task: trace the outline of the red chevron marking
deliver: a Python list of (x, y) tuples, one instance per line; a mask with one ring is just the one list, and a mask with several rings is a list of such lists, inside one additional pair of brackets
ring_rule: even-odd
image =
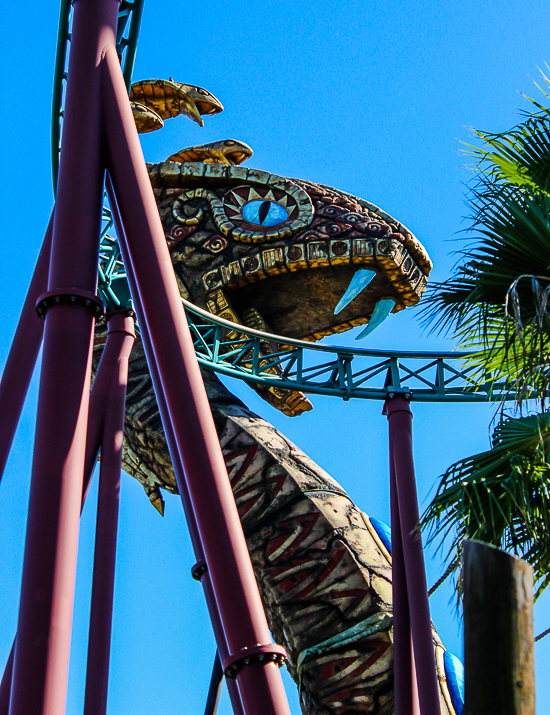
[(253, 509), (265, 494), (265, 489), (263, 483), (260, 482), (250, 486), (246, 489), (242, 489), (234, 492), (235, 499), (240, 517), (243, 518)]
[(337, 567), (346, 553), (345, 549), (342, 547), (333, 549), (329, 552), (325, 552), (329, 558), (324, 570), (319, 575), (315, 582), (311, 584), (300, 595), (300, 600), (304, 599), (323, 588), (328, 578)]
[(269, 571), (270, 581), (273, 581), (278, 591), (286, 595), (299, 588), (307, 586), (310, 578), (318, 570), (319, 566), (315, 561), (311, 559), (300, 560), (296, 559), (290, 564)]
[[(331, 685), (330, 681), (334, 681), (338, 688), (336, 692), (332, 694), (332, 699), (340, 699), (344, 694), (342, 691), (343, 687), (348, 688), (354, 680), (357, 681), (374, 663), (380, 659), (389, 648), (391, 644), (386, 641), (363, 641), (363, 647), (374, 647), (373, 653), (365, 660), (363, 660), (365, 653), (359, 653), (352, 655), (338, 658), (337, 656), (320, 664), (320, 676), (316, 679), (318, 684), (326, 687)], [(351, 647), (360, 647), (359, 644), (355, 644)]]
[[(284, 557), (288, 557), (291, 553), (297, 549), (311, 531), (320, 517), (320, 513), (308, 513), (278, 522), (279, 529), (283, 532), (276, 535), (269, 543), (267, 549), (267, 559), (273, 563)], [(292, 532), (288, 532), (288, 527), (292, 527)]]
[(247, 470), (254, 458), (259, 445), (255, 444), (227, 455), (224, 455), (226, 466), (233, 489), (245, 478)]
[(279, 474), (273, 475), (267, 478), (267, 483), (271, 488), (271, 495), (273, 499), (277, 497), (283, 486), (286, 480), (288, 475), (284, 472)]

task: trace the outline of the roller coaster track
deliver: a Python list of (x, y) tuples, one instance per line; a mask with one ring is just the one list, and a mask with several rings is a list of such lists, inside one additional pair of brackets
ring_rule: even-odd
[[(193, 338), (197, 358), (201, 367), (250, 383), (314, 394), (335, 396), (348, 400), (354, 398), (384, 400), (391, 390), (409, 392), (415, 402), (480, 402), (512, 399), (516, 396), (506, 383), (488, 380), (483, 385), (474, 377), (475, 367), (468, 362), (469, 353), (412, 352), (362, 349), (332, 346), (272, 335), (224, 320), (182, 299)], [(124, 267), (116, 240), (106, 233), (101, 241), (98, 291), (108, 310), (129, 307), (130, 296)]]
[[(199, 363), (204, 368), (251, 383), (289, 390), (297, 390), (310, 394), (332, 395), (348, 400), (353, 398), (384, 400), (391, 390), (409, 392), (415, 402), (480, 402), (512, 399), (516, 396), (506, 383), (488, 381), (481, 385), (474, 375), (475, 368), (468, 362), (468, 353), (386, 351), (327, 346), (268, 334), (223, 320), (183, 300)], [(98, 292), (109, 310), (130, 306), (130, 296), (124, 268), (116, 240), (109, 235), (113, 224), (109, 207), (104, 204), (100, 256)], [(56, 185), (62, 132), (64, 98), (71, 38), (72, 0), (62, 0), (55, 70), (52, 115), (52, 164), (54, 189)], [(121, 0), (117, 32), (117, 47), (126, 83), (130, 87), (144, 0)]]
[[(330, 395), (348, 400), (352, 398), (385, 400), (390, 392), (406, 392), (417, 402), (479, 402), (512, 399), (508, 384), (489, 382), (481, 385), (474, 378), (475, 367), (468, 365), (468, 353), (415, 352), (353, 349), (295, 340), (258, 331), (223, 320), (183, 300), (193, 339), (197, 357), (201, 366), (228, 376), (281, 389), (298, 390), (310, 394)], [(272, 347), (271, 351), (265, 349), (268, 344)]]

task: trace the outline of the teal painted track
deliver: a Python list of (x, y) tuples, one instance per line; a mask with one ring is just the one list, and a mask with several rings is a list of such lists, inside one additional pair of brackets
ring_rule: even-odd
[(488, 383), (480, 386), (473, 378), (474, 368), (467, 365), (468, 353), (449, 353), (390, 351), (346, 348), (290, 339), (250, 329), (221, 319), (183, 300), (198, 360), (205, 368), (251, 383), (267, 385), (288, 390), (298, 390), (308, 394), (330, 395), (345, 399), (368, 399), (385, 400), (390, 392), (406, 392), (415, 402), (479, 402), (508, 399), (512, 397), (506, 384)]
[[(468, 353), (385, 351), (326, 346), (264, 333), (225, 321), (183, 300), (198, 360), (202, 367), (250, 383), (313, 394), (336, 396), (345, 399), (369, 399), (384, 400), (390, 391), (406, 391), (416, 402), (481, 402), (514, 399), (515, 395), (505, 383), (488, 382), (481, 385), (474, 378), (474, 368), (468, 365)], [(113, 225), (110, 209), (104, 204), (98, 283), (98, 293), (109, 311), (131, 306), (131, 298), (117, 241), (110, 235)], [(62, 134), (64, 98), (70, 48), (72, 17), (72, 0), (62, 0), (55, 70), (52, 115), (52, 165), (54, 189), (56, 185)], [(123, 0), (120, 6), (117, 33), (117, 49), (121, 59), (125, 83), (130, 87), (144, 0)]]
[[(481, 386), (474, 378), (474, 368), (468, 364), (468, 353), (385, 351), (332, 346), (293, 339), (262, 332), (219, 318), (182, 299), (190, 328), (198, 361), (204, 368), (254, 384), (350, 399), (371, 399), (384, 400), (391, 390), (409, 392), (413, 400), (419, 402), (475, 402), (498, 401), (515, 398), (508, 384), (489, 381)], [(109, 311), (130, 306), (130, 295), (117, 241), (106, 232), (101, 243), (98, 293)]]

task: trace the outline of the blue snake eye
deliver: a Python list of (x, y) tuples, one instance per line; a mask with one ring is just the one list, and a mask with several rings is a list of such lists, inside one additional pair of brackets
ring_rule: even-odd
[(282, 206), (275, 202), (267, 200), (255, 200), (243, 206), (242, 210), (242, 214), (245, 220), (252, 224), (264, 226), (273, 226), (282, 223), (288, 219), (288, 211)]

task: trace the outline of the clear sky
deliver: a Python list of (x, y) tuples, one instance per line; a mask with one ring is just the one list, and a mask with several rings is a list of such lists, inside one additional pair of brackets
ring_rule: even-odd
[[(227, 138), (243, 139), (255, 150), (249, 166), (337, 187), (374, 202), (399, 219), (419, 237), (435, 261), (434, 277), (442, 281), (449, 273), (465, 213), (464, 184), (469, 177), (459, 143), (468, 139), (468, 125), (498, 132), (519, 121), (517, 108), (526, 104), (517, 91), (536, 96), (533, 80), (549, 58), (546, 2), (497, 0), (428, 3), (408, 0), (289, 1), (246, 2), (146, 0), (134, 79), (167, 78), (203, 86), (219, 98), (227, 109), (220, 115), (206, 119), (204, 130), (183, 117), (167, 122), (163, 131), (142, 138), (146, 160), (158, 161), (187, 146)], [(215, 647), (200, 587), (190, 576), (193, 557), (179, 499), (168, 494), (164, 519), (151, 507), (139, 483), (127, 476), (123, 479), (109, 709), (111, 715), (202, 713)], [(26, 5), (2, 0), (0, 75), (2, 106), (0, 118), (1, 244), (3, 267), (0, 289), (0, 365), (4, 364), (52, 205), (50, 154), (50, 109), (59, 7), (51, 0)], [(253, 409), (272, 422), (333, 475), (367, 513), (388, 521), (387, 426), (380, 403), (313, 397), (314, 411), (294, 420), (277, 413), (241, 383), (230, 387)], [(7, 658), (15, 630), (29, 483), (36, 390), (34, 382), (0, 492), (0, 669)], [(415, 449), (419, 496), (424, 507), (438, 476), (456, 459), (487, 448), (493, 407), (486, 405), (413, 405)], [(67, 714), (82, 713), (95, 503), (92, 490), (82, 518)], [(414, 309), (390, 318), (364, 342), (365, 346), (408, 349), (451, 349), (453, 341), (421, 330)], [(451, 591), (444, 586), (431, 599), (433, 620), (446, 646), (460, 656), (462, 651), (459, 621), (449, 602)], [(538, 714), (546, 713), (549, 696), (550, 636), (536, 645)], [(543, 596), (535, 609), (537, 633), (550, 626), (550, 596)], [(440, 557), (427, 553), (428, 583), (432, 585), (441, 573)], [(286, 678), (293, 715), (300, 715), (294, 685)], [(226, 715), (231, 711), (225, 695), (219, 713)]]

